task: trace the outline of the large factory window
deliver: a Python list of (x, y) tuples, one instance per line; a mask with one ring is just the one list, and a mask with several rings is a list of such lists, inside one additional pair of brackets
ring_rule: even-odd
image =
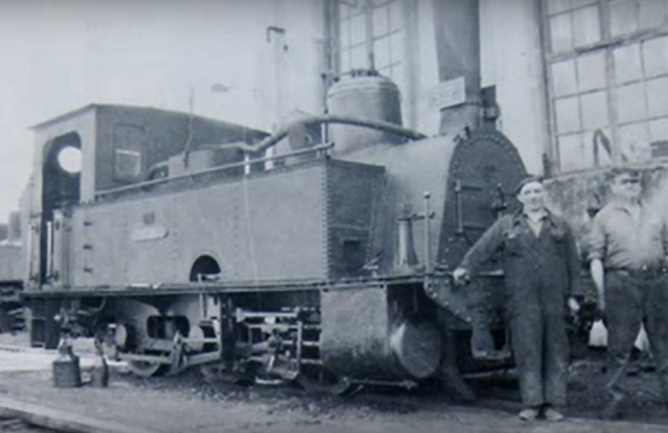
[(549, 84), (548, 89), (553, 130), (553, 154), (560, 170), (564, 172), (608, 165), (614, 162), (643, 162), (655, 157), (668, 156), (668, 0), (543, 0), (543, 9), (545, 29), (545, 58)]
[(406, 89), (404, 69), (406, 65), (405, 53), (407, 26), (406, 2), (402, 0), (339, 0), (338, 5), (340, 73), (344, 73), (357, 69), (375, 69), (383, 75), (391, 78), (402, 90)]

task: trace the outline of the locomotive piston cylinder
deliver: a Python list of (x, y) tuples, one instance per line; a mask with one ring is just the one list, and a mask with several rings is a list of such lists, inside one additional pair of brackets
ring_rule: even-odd
[(386, 380), (422, 379), (432, 376), (438, 371), (442, 353), (442, 343), (440, 333), (429, 320), (413, 320), (403, 316), (388, 300), (388, 288), (384, 286), (348, 288), (338, 290), (330, 290), (322, 294), (321, 300), (322, 314), (322, 326), (320, 348), (323, 365), (328, 369), (342, 376)]

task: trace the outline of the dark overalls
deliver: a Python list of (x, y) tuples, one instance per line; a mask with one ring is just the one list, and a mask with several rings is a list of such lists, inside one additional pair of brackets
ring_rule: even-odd
[(501, 261), (505, 277), (506, 312), (511, 334), (514, 357), (518, 369), (522, 399), (524, 406), (539, 406), (543, 404), (562, 406), (566, 404), (566, 394), (568, 359), (568, 342), (565, 323), (567, 312), (567, 297), (579, 294), (579, 258), (571, 229), (563, 220), (548, 212), (542, 221), (540, 233), (537, 237), (529, 226), (523, 213), (519, 212), (501, 218), (483, 235), (464, 258), (461, 267), (473, 274), (496, 254), (502, 253)]

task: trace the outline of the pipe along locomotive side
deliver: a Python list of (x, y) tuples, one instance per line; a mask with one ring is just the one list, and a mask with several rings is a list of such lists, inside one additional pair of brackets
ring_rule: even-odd
[[(459, 393), (468, 393), (460, 374), (507, 364), (509, 359), (479, 361), (470, 356), (471, 329), (490, 332), (498, 349), (506, 344), (501, 308), (502, 276), (490, 270), (464, 289), (452, 286), (450, 273), (470, 246), (498, 216), (514, 207), (513, 187), (527, 173), (514, 146), (498, 131), (483, 129), (429, 138), (401, 127), (398, 93), (383, 77), (365, 76), (354, 90), (330, 94), (330, 115), (299, 120), (275, 135), (211, 119), (154, 109), (114, 105), (92, 105), (35, 126), (36, 152), (25, 239), (27, 262), (23, 299), (30, 308), (31, 344), (54, 348), (63, 332), (101, 338), (136, 374), (147, 376), (199, 366), (209, 375), (298, 381), (308, 388), (340, 394), (355, 383), (412, 384), (439, 379)], [(64, 152), (80, 152), (80, 172), (63, 166)]]

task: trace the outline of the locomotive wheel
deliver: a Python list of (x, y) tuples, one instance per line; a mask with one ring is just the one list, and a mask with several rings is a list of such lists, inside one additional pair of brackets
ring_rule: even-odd
[(128, 361), (127, 364), (131, 372), (136, 375), (140, 377), (147, 377), (163, 375), (167, 370), (169, 366), (166, 364), (155, 363), (143, 361)]
[(310, 371), (302, 371), (296, 379), (297, 383), (308, 393), (334, 395), (339, 396), (351, 393), (361, 388), (361, 385), (357, 385), (351, 382), (349, 378), (337, 375), (321, 368)]

